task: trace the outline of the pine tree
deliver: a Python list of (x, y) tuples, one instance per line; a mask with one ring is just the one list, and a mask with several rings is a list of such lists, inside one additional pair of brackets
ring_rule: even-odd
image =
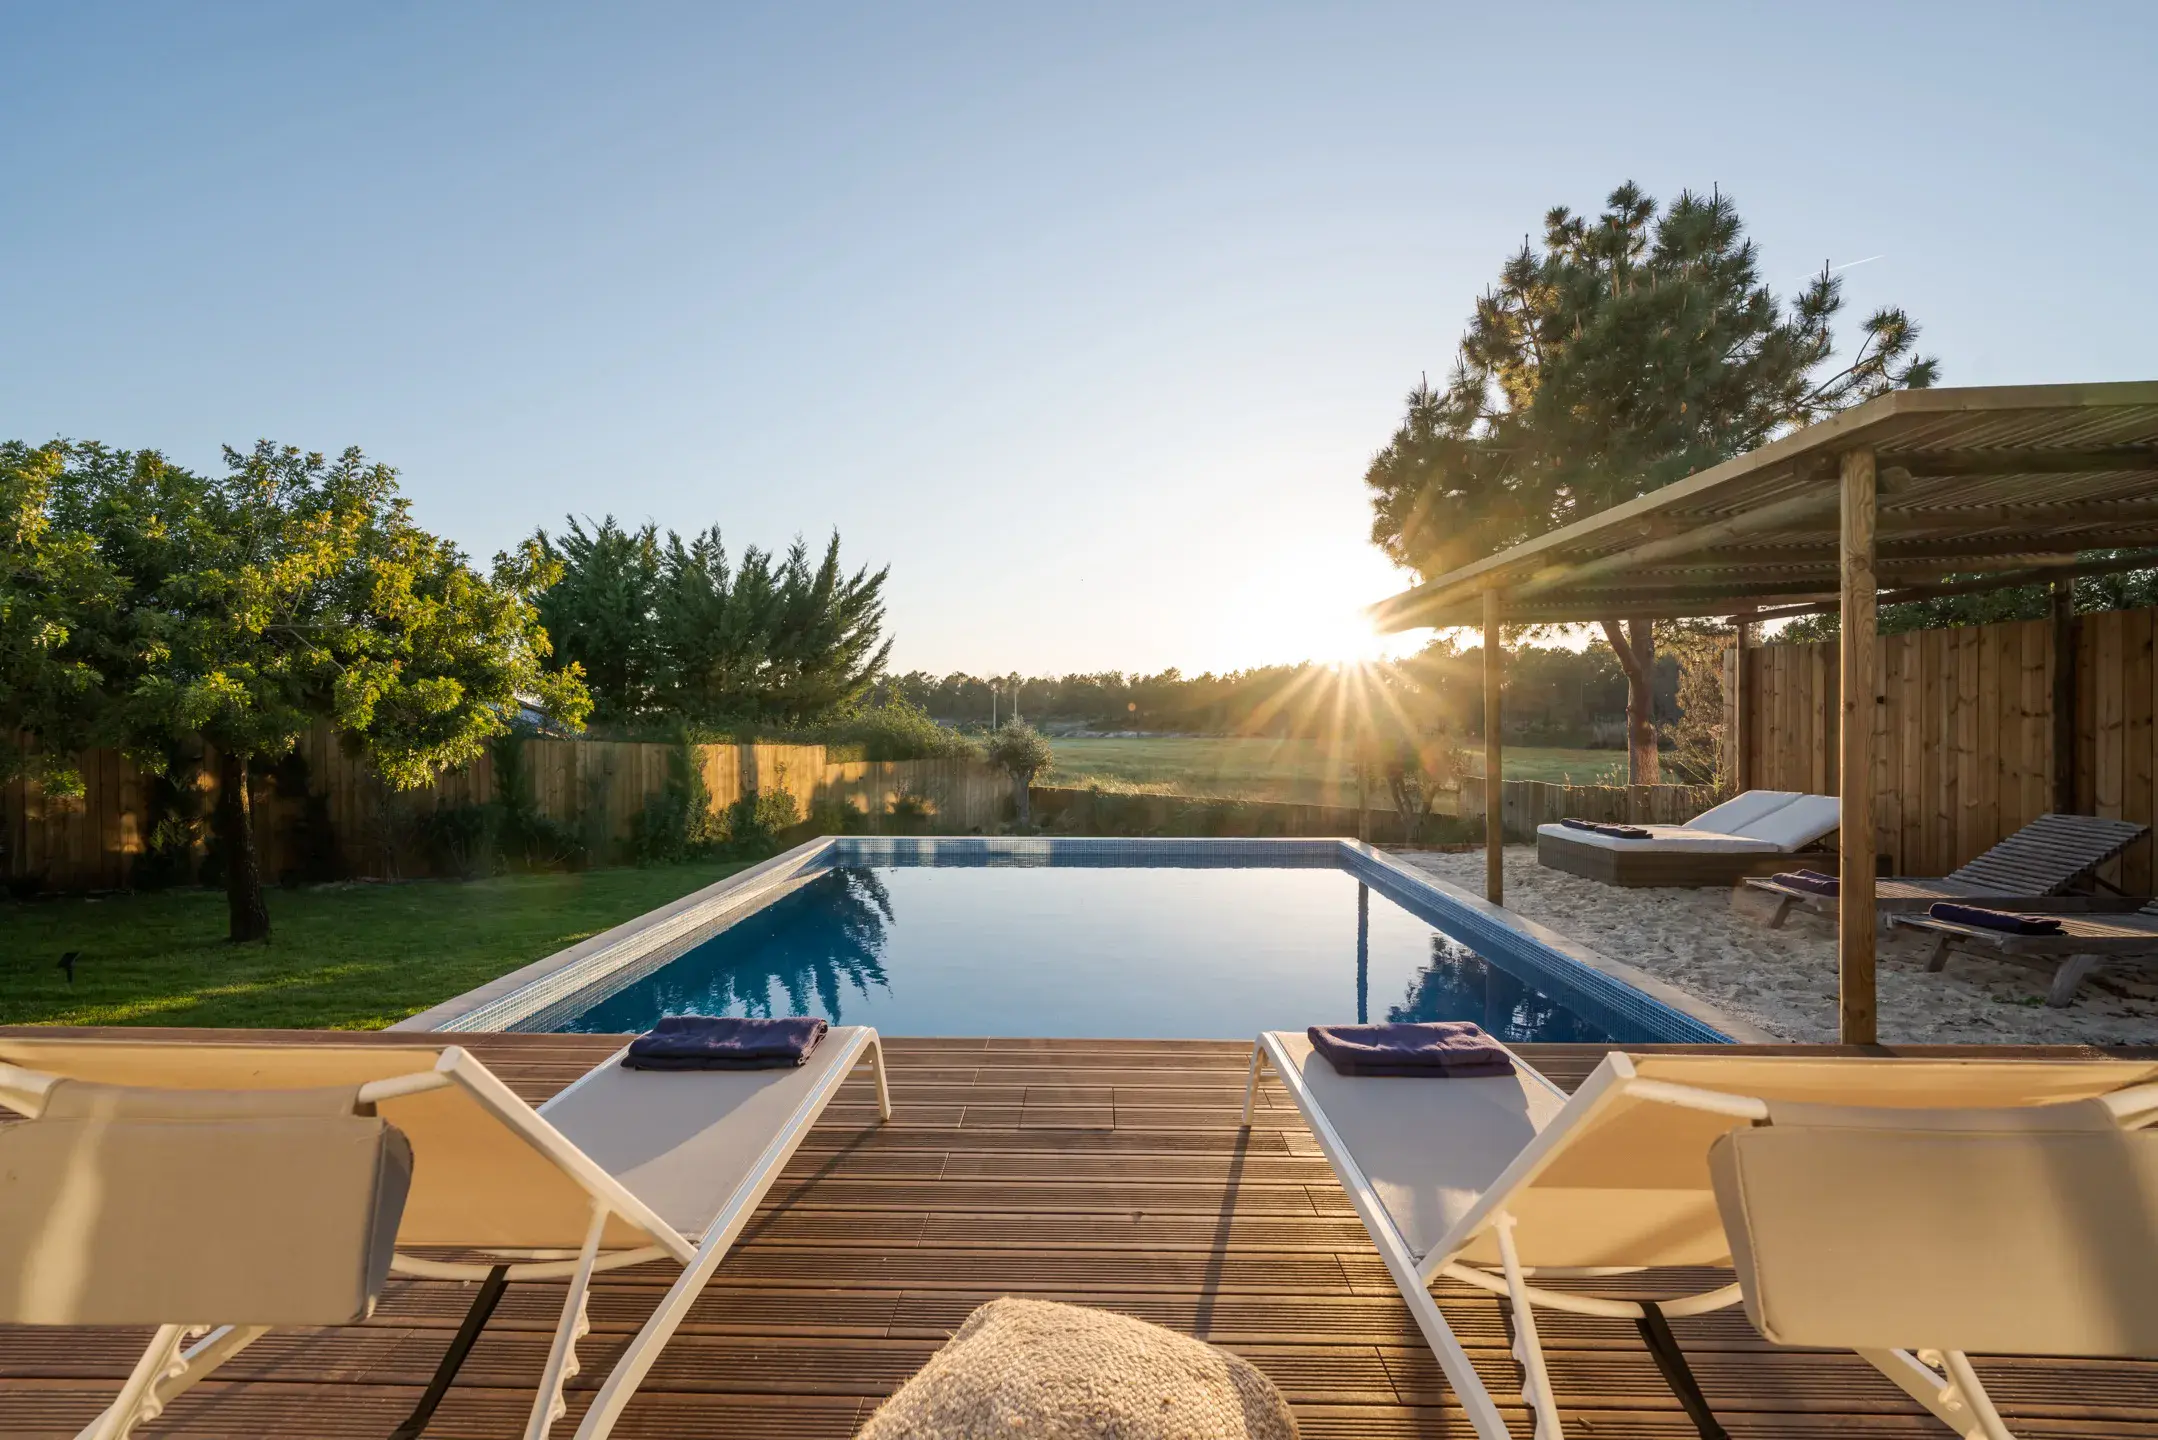
[[(1939, 364), (1914, 353), (1919, 331), (1901, 309), (1881, 309), (1862, 323), (1857, 351), (1836, 369), (1833, 324), (1843, 305), (1841, 280), (1826, 267), (1785, 306), (1760, 278), (1757, 252), (1728, 196), (1684, 192), (1665, 209), (1630, 182), (1615, 189), (1594, 221), (1560, 207), (1547, 213), (1541, 251), (1526, 240), (1476, 306), (1444, 388), (1422, 383), (1409, 394), (1404, 422), (1367, 468), (1375, 544), (1427, 578), (1658, 488), (1886, 390), (1934, 384)], [(1629, 769), (1635, 783), (1654, 783), (1657, 766), (1650, 679), (1655, 662), (1653, 628), (1646, 619), (1610, 616), (1600, 622), (1629, 679)]]

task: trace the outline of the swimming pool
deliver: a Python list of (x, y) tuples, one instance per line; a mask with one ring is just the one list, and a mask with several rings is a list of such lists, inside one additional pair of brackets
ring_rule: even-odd
[(809, 1014), (901, 1035), (1247, 1039), (1258, 1031), (1355, 1020), (1470, 1019), (1511, 1040), (1644, 1042), (1727, 1038), (1712, 1025), (1563, 952), (1563, 941), (1365, 847), (1341, 841), (898, 840), (865, 837), (822, 840), (569, 956), (546, 974), (486, 998), (439, 1028), (638, 1032), (666, 1014)]

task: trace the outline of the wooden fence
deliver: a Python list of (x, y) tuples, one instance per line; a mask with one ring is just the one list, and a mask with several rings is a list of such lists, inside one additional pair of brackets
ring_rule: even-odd
[[(2041, 620), (1915, 632), (1881, 637), (1876, 732), (1877, 844), (1897, 874), (1938, 875), (1957, 867), (2029, 820), (2056, 808), (2056, 766), (2064, 757), (2072, 772), (2074, 811), (2150, 823), (2158, 812), (2158, 669), (2153, 665), (2154, 610), (2089, 613), (2074, 620), (2067, 693), (2072, 710), (2073, 754), (2055, 754), (2056, 649), (2052, 621)], [(1742, 786), (1836, 793), (1839, 698), (1837, 647), (1831, 642), (1750, 647), (1741, 679), (1726, 662), (1726, 693), (1740, 696), (1744, 729), (1731, 763)], [(2101, 873), (2132, 893), (2152, 893), (2152, 845), (2146, 840)]]
[[(347, 753), (333, 733), (322, 727), (307, 735), (273, 781), (257, 784), (257, 843), (265, 876), (274, 878), (308, 869), (377, 879), (412, 874), (420, 863), (419, 822), (438, 808), (480, 804), (497, 798), (496, 764), (490, 753), (414, 792), (392, 793), (361, 757)], [(831, 762), (824, 747), (756, 744), (695, 746), (715, 814), (751, 792), (786, 792), (804, 817), (820, 804), (853, 803), (876, 829), (887, 817), (940, 830), (985, 829), (1001, 821), (1009, 805), (1010, 782), (1000, 771), (977, 761)], [(121, 888), (133, 882), (135, 864), (150, 842), (152, 781), (114, 751), (83, 755), (84, 793), (76, 797), (47, 796), (21, 778), (0, 787), (0, 874), (59, 890)], [(601, 859), (619, 859), (646, 802), (665, 791), (674, 747), (664, 744), (533, 739), (522, 743), (523, 782), (537, 811), (570, 829)], [(217, 795), (214, 764), (203, 765), (191, 807), (202, 823), (193, 861), (198, 860)]]

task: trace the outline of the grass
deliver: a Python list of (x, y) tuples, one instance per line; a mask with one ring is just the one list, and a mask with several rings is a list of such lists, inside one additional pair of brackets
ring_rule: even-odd
[[(1050, 785), (1082, 785), (1092, 782), (1115, 788), (1150, 789), (1189, 795), (1312, 803), (1354, 804), (1353, 772), (1347, 760), (1323, 741), (1228, 737), (1055, 738), (1051, 739), (1055, 762), (1043, 780)], [(1508, 747), (1503, 755), (1506, 778), (1591, 784), (1623, 783), (1623, 752), (1549, 747)], [(1480, 766), (1480, 755), (1473, 755), (1471, 768)], [(1620, 779), (1610, 778), (1615, 765)]]
[[(1527, 780), (1579, 785), (1622, 785), (1626, 783), (1626, 755), (1619, 750), (1554, 747), (1506, 746), (1502, 753), (1504, 775), (1507, 780)], [(1482, 774), (1482, 756), (1479, 748), (1470, 754), (1470, 774)]]
[[(743, 861), (709, 861), (678, 866), (386, 885), (355, 884), (269, 892), (274, 940), (237, 947), (226, 943), (223, 892), (187, 889), (128, 897), (0, 904), (0, 1023), (354, 1029), (382, 1028), (737, 871)], [(67, 950), (81, 951), (72, 985), (56, 963)]]

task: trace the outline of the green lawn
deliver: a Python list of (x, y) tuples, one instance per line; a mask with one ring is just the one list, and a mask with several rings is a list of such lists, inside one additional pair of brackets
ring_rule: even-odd
[[(1118, 787), (1157, 789), (1185, 794), (1319, 803), (1354, 804), (1353, 772), (1346, 760), (1321, 741), (1223, 737), (1055, 738), (1050, 741), (1056, 760), (1044, 783), (1080, 786), (1091, 781)], [(1614, 765), (1622, 775), (1625, 755), (1618, 751), (1535, 747), (1507, 747), (1504, 758), (1506, 778), (1607, 784)], [(1472, 774), (1480, 767), (1481, 754), (1471, 755)]]
[[(678, 866), (386, 885), (358, 884), (269, 892), (274, 941), (237, 947), (226, 944), (223, 892), (181, 890), (102, 900), (66, 899), (26, 904), (0, 903), (0, 1024), (89, 1024), (370, 1029), (386, 1026), (742, 869), (742, 861), (713, 861)], [(67, 950), (81, 951), (72, 986), (56, 963)]]
[[(1509, 780), (1529, 780), (1579, 785), (1621, 785), (1625, 783), (1626, 756), (1623, 750), (1550, 747), (1506, 746), (1502, 755), (1505, 778)], [(1470, 773), (1482, 774), (1482, 755), (1479, 748), (1470, 752)]]

